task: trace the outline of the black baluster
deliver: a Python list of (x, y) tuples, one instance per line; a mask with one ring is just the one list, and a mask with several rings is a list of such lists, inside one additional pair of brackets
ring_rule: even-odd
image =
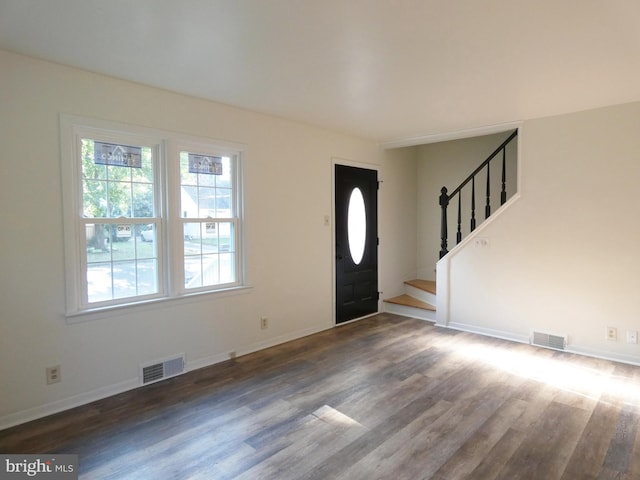
[(490, 165), (491, 164), (487, 163), (487, 172), (486, 193), (485, 219), (486, 219), (491, 215), (490, 196)]
[(477, 223), (475, 212), (476, 208), (475, 187), (475, 177), (487, 166), (485, 220), (491, 215), (491, 185), (490, 162), (502, 151), (502, 182), (500, 196), (500, 205), (504, 205), (507, 199), (506, 176), (506, 146), (517, 136), (518, 132), (516, 129), (512, 134), (481, 163), (450, 195), (445, 187), (442, 188), (440, 198), (440, 205), (442, 209), (441, 240), (441, 244), (440, 259), (448, 253), (447, 246), (448, 239), (447, 224), (447, 214), (446, 209), (452, 197), (458, 194), (458, 213), (456, 239), (457, 243), (461, 242), (462, 237), (461, 226), (461, 198), (463, 189), (470, 181), (472, 184), (470, 230), (472, 232), (476, 229)]
[(507, 147), (503, 148), (502, 169), (502, 180), (501, 201), (501, 206), (502, 204), (503, 206), (506, 201), (507, 196), (506, 189), (506, 148)]
[(447, 208), (449, 200), (446, 187), (442, 187), (440, 196), (439, 201), (442, 211), (441, 222), (441, 243), (440, 258), (442, 258), (448, 253), (447, 246), (447, 239), (448, 235), (447, 228)]
[(471, 207), (471, 213), (470, 230), (471, 232), (475, 230), (476, 226), (475, 209), (475, 177), (472, 177), (472, 186)]
[(456, 240), (456, 244), (460, 243), (462, 238), (461, 227), (461, 191), (459, 191), (458, 194), (458, 202), (457, 223), (457, 229)]

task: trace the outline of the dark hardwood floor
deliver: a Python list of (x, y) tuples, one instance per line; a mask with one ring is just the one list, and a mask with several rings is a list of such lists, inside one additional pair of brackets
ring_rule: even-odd
[(80, 479), (350, 479), (510, 479), (640, 479), (640, 443), (638, 433), (640, 394), (640, 368), (438, 328), (426, 322), (383, 314), (343, 326), (0, 432), (0, 453), (77, 453), (80, 457)]

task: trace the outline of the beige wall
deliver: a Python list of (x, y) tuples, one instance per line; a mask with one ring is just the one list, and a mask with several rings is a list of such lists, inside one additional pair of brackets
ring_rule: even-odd
[(416, 277), (417, 227), (418, 205), (418, 191), (416, 179), (417, 171), (417, 160), (413, 149), (406, 148), (385, 151), (385, 166), (381, 173), (382, 180), (379, 196), (380, 217), (386, 219), (384, 228), (380, 236), (380, 247), (382, 252), (388, 252), (380, 258), (380, 274), (385, 281), (381, 288), (381, 298), (388, 298), (401, 294), (403, 290), (403, 282)]
[[(0, 283), (0, 427), (136, 386), (139, 363), (185, 352), (189, 369), (226, 359), (230, 351), (246, 352), (333, 326), (333, 229), (323, 224), (324, 215), (332, 215), (332, 160), (337, 157), (378, 167), (384, 182), (380, 194), (380, 290), (391, 289), (415, 263), (415, 221), (397, 213), (415, 209), (415, 190), (403, 188), (415, 176), (415, 164), (410, 160), (388, 161), (376, 143), (289, 121), (7, 53), (0, 50), (0, 197), (2, 208)], [(59, 113), (90, 117), (247, 144), (245, 161), (246, 261), (248, 280), (253, 288), (245, 294), (172, 302), (133, 313), (123, 310), (105, 318), (71, 325), (64, 319), (65, 301), (59, 126)], [(45, 386), (45, 366), (62, 365), (62, 383)], [(269, 328), (261, 331), (258, 318), (269, 316)]]
[[(640, 252), (637, 247), (640, 236), (638, 189), (640, 178), (640, 103), (624, 105), (524, 122), (520, 131), (521, 196), (480, 234), (490, 240), (490, 248), (468, 247), (456, 253), (447, 261), (450, 272), (450, 324), (467, 329), (527, 340), (532, 329), (568, 336), (570, 351), (640, 363), (640, 345), (626, 344), (626, 330), (640, 330), (640, 310), (638, 306)], [(606, 326), (618, 327), (618, 341), (605, 340)]]

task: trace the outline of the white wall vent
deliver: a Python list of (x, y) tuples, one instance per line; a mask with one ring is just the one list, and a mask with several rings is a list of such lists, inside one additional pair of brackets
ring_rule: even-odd
[(546, 333), (533, 331), (532, 335), (532, 339), (531, 343), (538, 346), (560, 350), (564, 350), (567, 343), (566, 336), (562, 336), (554, 335)]
[(184, 354), (180, 354), (180, 355), (140, 366), (140, 377), (143, 385), (144, 384), (152, 383), (184, 373), (185, 365), (185, 359)]

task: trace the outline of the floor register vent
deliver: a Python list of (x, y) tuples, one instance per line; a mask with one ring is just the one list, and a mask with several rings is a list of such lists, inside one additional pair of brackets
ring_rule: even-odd
[(150, 364), (140, 365), (140, 376), (143, 384), (152, 383), (184, 373), (185, 369), (185, 359), (184, 354), (180, 354), (180, 355), (162, 360)]
[(565, 336), (561, 336), (553, 335), (541, 332), (537, 332), (533, 331), (531, 344), (543, 347), (550, 348), (558, 350), (565, 350), (566, 345), (567, 341)]

